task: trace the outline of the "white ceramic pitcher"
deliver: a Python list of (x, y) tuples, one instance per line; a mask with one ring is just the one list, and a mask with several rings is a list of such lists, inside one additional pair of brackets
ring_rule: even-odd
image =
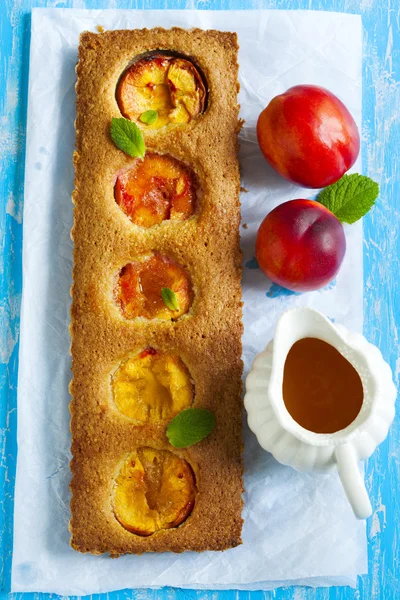
[[(362, 335), (351, 332), (343, 326), (331, 323), (324, 315), (310, 308), (294, 308), (282, 314), (276, 327), (274, 340), (256, 357), (246, 381), (245, 407), (247, 411), (249, 427), (256, 435), (261, 446), (272, 454), (278, 461), (299, 471), (326, 472), (337, 468), (346, 494), (356, 516), (361, 519), (369, 517), (372, 509), (358, 465), (359, 461), (368, 458), (387, 435), (389, 427), (394, 417), (394, 405), (397, 393), (393, 381), (390, 367), (384, 360), (378, 348), (368, 342)], [(347, 359), (360, 375), (364, 394), (362, 407), (356, 419), (344, 429), (331, 434), (318, 434), (304, 428), (295, 421), (285, 407), (282, 391), (284, 365), (288, 352), (296, 341), (310, 337), (320, 339), (332, 345)]]

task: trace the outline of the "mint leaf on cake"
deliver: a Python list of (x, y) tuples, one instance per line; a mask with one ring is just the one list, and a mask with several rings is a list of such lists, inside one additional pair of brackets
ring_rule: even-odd
[(178, 311), (179, 309), (179, 304), (175, 292), (169, 288), (162, 288), (161, 293), (162, 298), (165, 305), (172, 311)]
[(112, 140), (117, 147), (128, 155), (135, 158), (142, 158), (145, 154), (145, 145), (143, 136), (138, 126), (128, 119), (122, 117), (120, 118), (112, 118), (111, 128), (110, 132)]
[(179, 413), (169, 424), (167, 430), (167, 436), (171, 445), (177, 448), (183, 448), (194, 445), (202, 440), (211, 433), (215, 426), (215, 416), (210, 410), (199, 408), (189, 408)]
[(154, 110), (148, 110), (146, 111), (140, 115), (139, 120), (145, 124), (150, 125), (154, 123), (157, 120), (158, 116), (158, 112)]

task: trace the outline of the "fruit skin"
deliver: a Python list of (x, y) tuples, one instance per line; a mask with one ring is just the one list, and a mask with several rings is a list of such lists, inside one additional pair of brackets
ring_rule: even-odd
[(333, 213), (317, 202), (304, 199), (298, 199), (283, 203), (269, 213), (259, 227), (256, 243), (256, 258), (261, 269), (272, 281), (290, 290), (301, 292), (316, 290), (328, 284), (336, 275), (340, 267), (345, 254), (346, 242), (343, 226)]
[(283, 94), (276, 96), (260, 114), (257, 124), (257, 135), (259, 144), (265, 158), (278, 173), (291, 182), (304, 187), (321, 188), (332, 184), (341, 178), (344, 173), (352, 167), (358, 156), (360, 148), (360, 137), (355, 121), (343, 103), (333, 94), (324, 88), (312, 85), (298, 85), (289, 89)]

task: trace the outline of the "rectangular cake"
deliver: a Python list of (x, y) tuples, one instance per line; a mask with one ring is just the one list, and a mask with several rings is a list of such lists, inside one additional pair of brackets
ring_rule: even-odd
[[(80, 552), (120, 554), (150, 552), (224, 550), (241, 544), (242, 512), (241, 274), (238, 142), (238, 50), (236, 34), (226, 32), (159, 28), (81, 34), (77, 70), (77, 100), (74, 208), (74, 259), (71, 318), (72, 356), (71, 408), (72, 454), (71, 545)], [(209, 409), (215, 416), (216, 426), (209, 436), (192, 446), (180, 448), (171, 445), (166, 434), (169, 421), (189, 407)], [(144, 157), (130, 156), (114, 143), (109, 132), (113, 117), (136, 123), (143, 135), (146, 149)]]

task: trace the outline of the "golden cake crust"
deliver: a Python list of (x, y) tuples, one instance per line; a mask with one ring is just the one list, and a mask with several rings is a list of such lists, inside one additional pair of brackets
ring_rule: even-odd
[[(156, 28), (151, 30), (113, 31), (97, 34), (86, 32), (81, 35), (78, 63), (74, 209), (74, 262), (71, 317), (72, 357), (71, 407), (72, 453), (71, 545), (81, 552), (120, 554), (146, 552), (223, 550), (241, 544), (242, 479), (241, 318), (241, 256), (239, 240), (240, 205), (237, 135), (239, 130), (237, 96), (237, 36), (228, 32)], [(198, 174), (202, 186), (199, 213), (183, 222), (166, 221), (147, 230), (132, 224), (115, 202), (113, 192), (116, 174), (133, 161), (112, 143), (109, 132), (112, 117), (121, 117), (115, 95), (118, 79), (133, 58), (148, 50), (171, 49), (188, 56), (200, 67), (208, 82), (208, 107), (204, 115), (184, 126), (174, 125), (159, 130), (143, 131), (147, 150), (172, 155), (191, 166)], [(195, 384), (195, 406), (211, 409), (216, 415), (216, 429), (207, 439), (185, 450), (177, 450), (169, 444), (165, 434), (166, 424), (137, 425), (116, 411), (112, 404), (111, 375), (122, 359), (135, 355), (148, 346), (179, 355), (189, 369)], [(188, 461), (195, 472), (198, 492), (193, 512), (181, 526), (143, 537), (130, 533), (119, 524), (111, 510), (111, 487), (122, 460), (140, 445), (173, 451)], [(142, 319), (125, 320), (113, 298), (113, 288), (119, 271), (126, 263), (154, 251), (172, 257), (189, 271), (194, 291), (194, 301), (188, 314), (174, 322)]]

